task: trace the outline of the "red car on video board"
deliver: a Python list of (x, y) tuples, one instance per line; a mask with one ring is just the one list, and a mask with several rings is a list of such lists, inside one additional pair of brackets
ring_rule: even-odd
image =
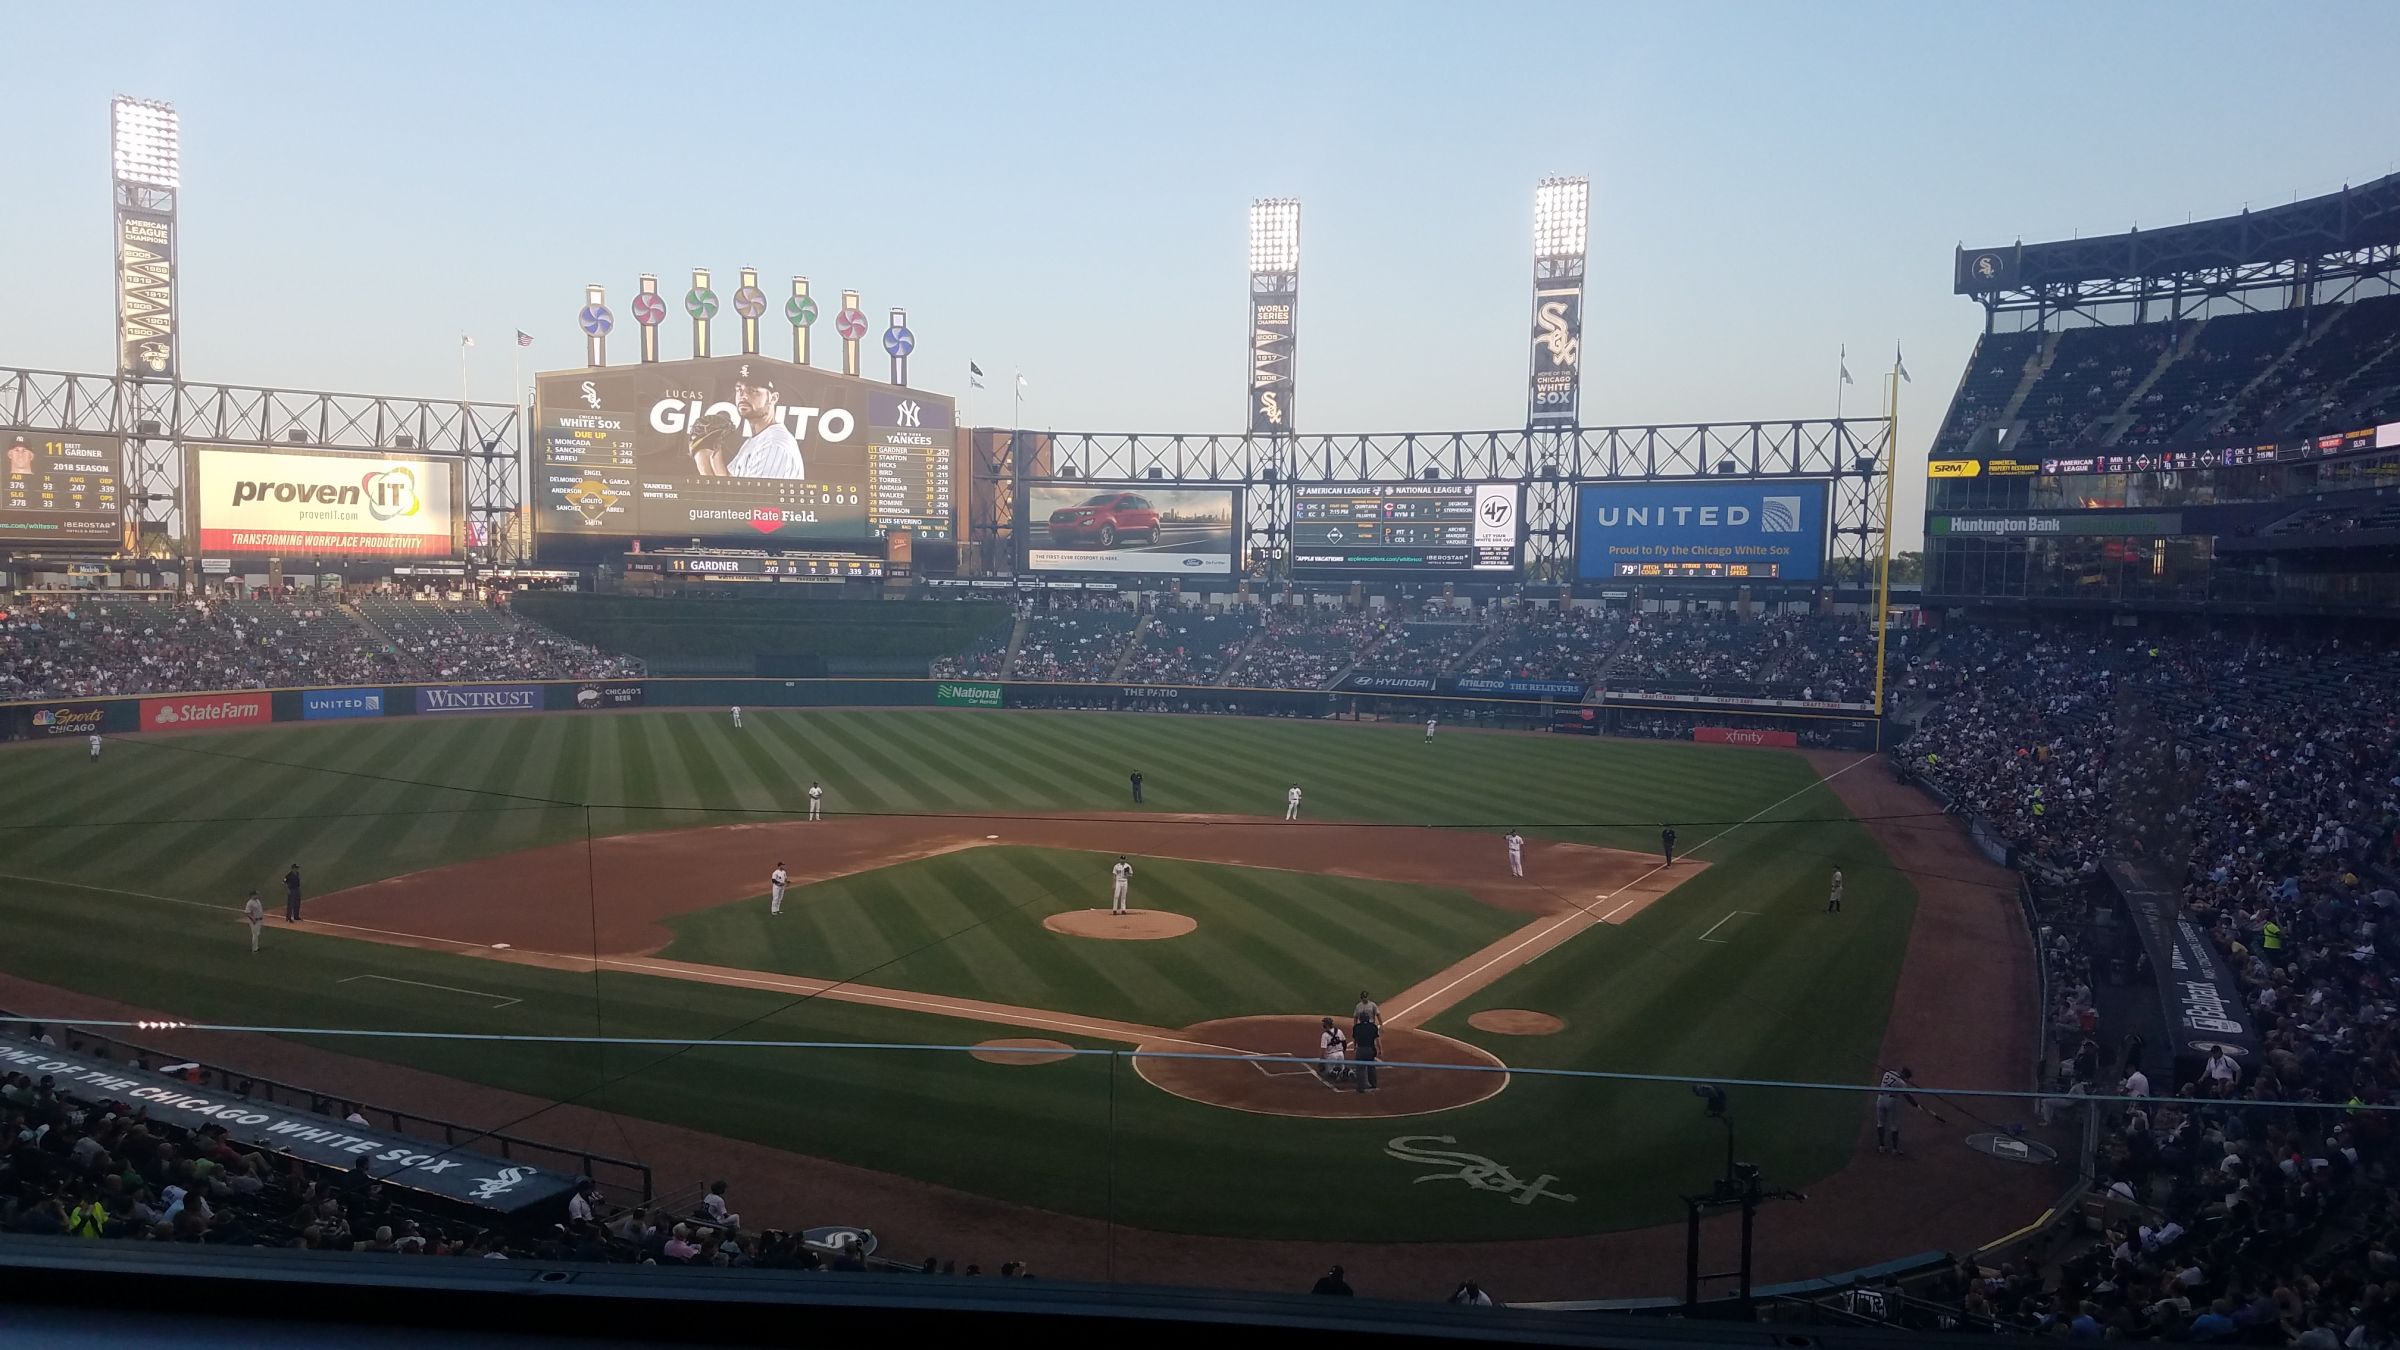
[(1149, 543), (1157, 543), (1160, 513), (1147, 499), (1133, 492), (1113, 491), (1098, 493), (1082, 504), (1053, 511), (1047, 525), (1052, 544), (1059, 546), (1089, 545), (1099, 548), (1111, 548), (1125, 538), (1137, 536)]

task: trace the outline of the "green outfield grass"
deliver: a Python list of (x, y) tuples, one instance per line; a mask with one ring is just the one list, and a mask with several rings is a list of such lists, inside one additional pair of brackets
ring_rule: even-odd
[[(962, 1044), (1006, 1032), (936, 1017), (626, 975), (578, 976), (279, 930), (254, 958), (231, 908), (297, 858), (318, 893), (451, 861), (599, 834), (718, 823), (797, 808), (808, 780), (823, 781), (836, 811), (956, 813), (1124, 808), (1125, 770), (1144, 770), (1150, 811), (1277, 813), (1284, 782), (1304, 782), (1312, 816), (1468, 826), (1646, 849), (1665, 819), (1713, 866), (1628, 923), (1591, 930), (1434, 1023), (1519, 1065), (1852, 1082), (1869, 1077), (1913, 907), (1912, 891), (1796, 755), (1530, 735), (1446, 735), (1425, 746), (1417, 729), (1223, 718), (753, 710), (744, 732), (708, 713), (375, 722), (113, 741), (97, 766), (74, 744), (0, 752), (0, 969), (202, 1021), (430, 1031)], [(1670, 1221), (1722, 1155), (1685, 1089), (1520, 1076), (1493, 1101), (1415, 1121), (1304, 1121), (1214, 1109), (1149, 1090), (1119, 1057), (1004, 1068), (951, 1052), (608, 1047), (345, 1038), (337, 1048), (543, 1096), (568, 1098), (1050, 1208), (1187, 1231), (1388, 1240), (1535, 1237)], [(1201, 933), (1170, 943), (1021, 945), (1045, 904), (1080, 904), (1092, 858), (1016, 849), (959, 857), (940, 902), (878, 895), (904, 867), (809, 889), (802, 924), (762, 942), (742, 930), (762, 904), (685, 917), (671, 956), (838, 976), (872, 964), (876, 982), (1171, 1024), (1222, 1013), (1288, 1010), (1312, 985), (1393, 987), (1454, 960), (1518, 922), (1445, 892), (1151, 860), (1138, 901), (1207, 915)], [(1803, 1185), (1841, 1163), (1860, 1120), (1855, 1098), (1750, 1093), (1742, 1149), (1786, 1184)], [(1459, 1184), (1416, 1184), (1424, 1169), (1386, 1156), (1390, 1139), (1432, 1133), (1579, 1197), (1525, 1205)], [(1547, 1038), (1487, 1037), (1464, 1022), (1479, 1007), (1531, 1007), (1567, 1018), (1567, 1032)], [(1837, 862), (1849, 875), (1847, 915), (1821, 915), (1824, 873)], [(1375, 941), (1349, 951), (1321, 923), (1338, 910)], [(1204, 939), (1221, 947), (1186, 961), (1165, 952)]]
[(770, 917), (764, 896), (668, 921), (677, 939), (661, 954), (672, 959), (842, 980), (1176, 1028), (1207, 1019), (1270, 1012), (1345, 1012), (1359, 988), (1393, 991), (1425, 978), (1528, 921), (1450, 890), (1148, 857), (1137, 869), (1136, 904), (1191, 916), (1200, 926), (1188, 936), (1157, 942), (1064, 941), (1041, 924), (1052, 913), (1105, 907), (1110, 854), (993, 845), (826, 881), (790, 892), (782, 915)]

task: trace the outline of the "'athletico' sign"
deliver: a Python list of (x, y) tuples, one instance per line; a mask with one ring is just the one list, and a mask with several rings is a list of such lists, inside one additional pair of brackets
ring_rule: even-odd
[(151, 1119), (193, 1131), (212, 1123), (223, 1127), (233, 1142), (294, 1156), (308, 1163), (348, 1170), (367, 1164), (378, 1181), (494, 1212), (512, 1214), (563, 1201), (580, 1179), (572, 1175), (452, 1149), (363, 1126), (248, 1098), (213, 1095), (170, 1077), (0, 1035), (0, 1068), (53, 1079), (60, 1097), (89, 1105), (115, 1101), (145, 1109)]
[(174, 698), (151, 698), (140, 701), (140, 725), (143, 730), (176, 730), (248, 724), (264, 724), (271, 721), (271, 694), (255, 693), (205, 695)]
[(415, 692), (416, 711), (421, 714), (447, 713), (534, 712), (543, 709), (543, 689), (537, 685), (457, 685), (418, 688)]

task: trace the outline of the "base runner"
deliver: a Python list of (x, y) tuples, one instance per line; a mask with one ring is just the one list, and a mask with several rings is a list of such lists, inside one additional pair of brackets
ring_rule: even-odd
[(1285, 821), (1296, 821), (1299, 817), (1302, 799), (1302, 790), (1298, 784), (1294, 783), (1289, 786), (1286, 796), (1287, 809), (1284, 817)]
[(823, 790), (819, 784), (813, 781), (807, 793), (808, 803), (807, 820), (812, 821), (819, 821), (822, 817)]
[(788, 884), (788, 874), (784, 864), (779, 861), (770, 874), (770, 914), (780, 914), (784, 897)]
[(1128, 912), (1129, 886), (1133, 870), (1127, 858), (1121, 855), (1111, 869), (1112, 882), (1111, 909), (1112, 914), (1121, 916)]

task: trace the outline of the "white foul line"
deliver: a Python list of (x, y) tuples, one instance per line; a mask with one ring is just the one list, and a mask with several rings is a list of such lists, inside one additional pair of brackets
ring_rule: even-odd
[(1734, 911), (1729, 913), (1714, 924), (1699, 937), (1698, 941), (1723, 943), (1727, 940), (1714, 938), (1713, 934), (1733, 917), (1740, 916), (1756, 916), (1754, 912), (1742, 911)]
[(509, 997), (486, 991), (479, 991), (375, 974), (362, 974), (343, 978), (335, 983), (346, 983), (364, 980), (373, 980), (432, 989), (486, 999), (495, 1000), (494, 1010), (523, 1002), (521, 998)]
[[(1411, 1004), (1390, 1014), (1390, 1020), (1397, 1020), (1523, 949), (1526, 945), (1545, 939), (1562, 926), (1579, 918), (1592, 922), (1607, 922), (1624, 909), (1642, 899), (1637, 896), (1626, 900), (1595, 920), (1588, 911), (1579, 908), (1528, 934), (1522, 939)], [(1873, 758), (1868, 755), (1781, 798), (1697, 845), (1685, 853), (1688, 858), (1787, 802), (1846, 773)], [(1615, 890), (1597, 899), (1605, 900), (1618, 895), (1665, 869), (1668, 865), (1661, 862)]]

